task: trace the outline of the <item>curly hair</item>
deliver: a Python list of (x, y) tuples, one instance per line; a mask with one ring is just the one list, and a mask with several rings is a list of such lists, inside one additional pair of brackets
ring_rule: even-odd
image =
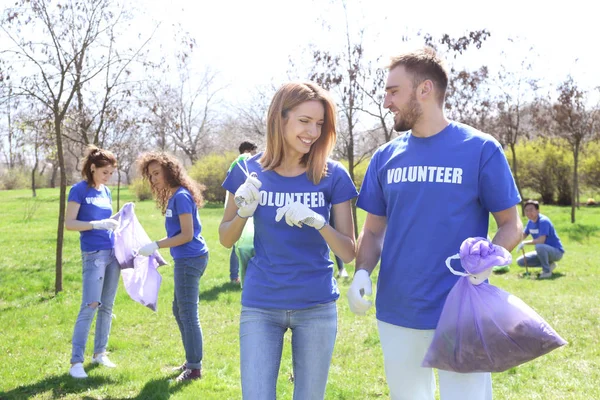
[[(161, 209), (163, 215), (165, 215), (168, 202), (172, 194), (169, 189), (181, 186), (187, 189), (191, 194), (198, 207), (202, 207), (204, 203), (202, 192), (205, 188), (205, 186), (196, 182), (189, 177), (185, 169), (178, 159), (168, 153), (160, 152), (147, 152), (140, 155), (137, 160), (139, 174), (143, 177), (143, 180), (149, 182), (158, 207)], [(168, 188), (158, 189), (150, 182), (149, 165), (156, 161), (162, 168)]]

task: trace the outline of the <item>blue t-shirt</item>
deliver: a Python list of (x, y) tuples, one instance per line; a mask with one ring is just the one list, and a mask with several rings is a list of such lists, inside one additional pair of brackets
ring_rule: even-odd
[(524, 231), (526, 235), (532, 234), (533, 239), (537, 239), (539, 236), (546, 235), (545, 244), (546, 244), (555, 248), (559, 250), (564, 253), (565, 251), (553, 225), (549, 218), (542, 214), (538, 214), (538, 219), (536, 222), (529, 220)]
[[(337, 300), (339, 292), (333, 273), (333, 264), (329, 257), (330, 250), (325, 240), (317, 230), (308, 226), (300, 228), (287, 225), (284, 217), (280, 222), (275, 221), (277, 209), (298, 200), (328, 220), (332, 205), (344, 202), (356, 197), (357, 191), (346, 169), (339, 162), (327, 161), (328, 174), (316, 185), (310, 181), (305, 173), (295, 177), (284, 177), (271, 170), (263, 170), (258, 161), (261, 155), (257, 154), (238, 166), (247, 166), (250, 173), (256, 172), (261, 183), (259, 205), (254, 215), (254, 240), (255, 256), (248, 262), (242, 295), (242, 304), (249, 307), (281, 309), (302, 309)], [(222, 186), (231, 193), (235, 193), (239, 186), (247, 179), (241, 168), (236, 167), (231, 170)]]
[(179, 218), (180, 214), (191, 214), (193, 221), (193, 239), (189, 242), (170, 248), (170, 252), (173, 259), (196, 257), (202, 256), (208, 252), (208, 249), (204, 239), (201, 234), (202, 227), (196, 204), (190, 192), (184, 187), (180, 187), (169, 200), (165, 214), (166, 219), (165, 224), (166, 231), (169, 238), (173, 237), (181, 233), (181, 226)]
[[(457, 253), (463, 240), (476, 236), (486, 237), (488, 232), (489, 213), (505, 210), (519, 203), (520, 198), (504, 153), (499, 143), (490, 136), (466, 125), (453, 122), (436, 135), (426, 138), (415, 137), (409, 132), (380, 147), (373, 156), (368, 167), (357, 202), (357, 206), (372, 214), (387, 217), (387, 227), (382, 251), (376, 300), (377, 318), (385, 322), (414, 329), (432, 329), (436, 328), (446, 297), (458, 278), (445, 267), (446, 258)], [(456, 261), (452, 266), (458, 270), (464, 270)]]
[[(87, 181), (82, 181), (73, 185), (69, 192), (68, 201), (78, 203), (80, 206), (77, 216), (77, 220), (82, 221), (95, 221), (110, 218), (112, 214), (112, 202), (111, 193), (107, 186), (102, 185), (99, 189), (89, 186)], [(112, 231), (104, 230), (93, 230), (80, 231), (80, 245), (81, 251), (87, 252), (110, 249), (114, 249), (114, 235)]]

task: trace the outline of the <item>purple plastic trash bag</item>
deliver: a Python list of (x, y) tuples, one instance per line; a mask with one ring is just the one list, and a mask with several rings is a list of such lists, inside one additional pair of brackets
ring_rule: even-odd
[(126, 203), (116, 216), (120, 223), (119, 227), (115, 232), (115, 255), (121, 267), (121, 274), (126, 291), (132, 299), (156, 312), (157, 306), (158, 294), (162, 280), (161, 276), (157, 269), (161, 264), (165, 266), (166, 262), (157, 250), (150, 257), (138, 256), (136, 250), (151, 241), (136, 217), (133, 203)]
[[(508, 265), (511, 261), (510, 253), (500, 246), (496, 246), (484, 238), (477, 237), (467, 239), (462, 243), (459, 254), (448, 258), (446, 264), (452, 273), (461, 276), (448, 295), (431, 344), (421, 366), (463, 373), (482, 372), (501, 372), (541, 356), (567, 343), (554, 330), (542, 317), (517, 297), (486, 282), (476, 285), (469, 280), (469, 274), (477, 274), (495, 266)], [(450, 267), (450, 260), (460, 258), (463, 267), (468, 273), (457, 272)]]

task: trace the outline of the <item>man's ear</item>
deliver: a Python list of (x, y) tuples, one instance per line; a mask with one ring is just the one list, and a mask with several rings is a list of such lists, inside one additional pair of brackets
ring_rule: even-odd
[(425, 80), (418, 86), (417, 91), (417, 97), (418, 97), (422, 100), (424, 100), (429, 97), (433, 96), (434, 90), (434, 86), (432, 81), (428, 79), (426, 80)]

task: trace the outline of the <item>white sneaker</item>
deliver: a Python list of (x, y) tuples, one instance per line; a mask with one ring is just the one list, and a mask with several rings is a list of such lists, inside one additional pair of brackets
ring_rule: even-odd
[(551, 271), (549, 272), (545, 272), (541, 273), (538, 277), (538, 279), (548, 279), (552, 277), (552, 273)]
[(552, 272), (559, 266), (554, 262), (552, 262), (549, 266), (550, 272)]
[(102, 353), (95, 356), (97, 357), (92, 357), (92, 363), (95, 364), (99, 364), (104, 366), (106, 367), (113, 368), (117, 367), (115, 366), (117, 365), (110, 361), (106, 354), (107, 353)]
[(338, 278), (347, 278), (349, 277), (348, 273), (345, 269), (344, 267), (343, 269), (338, 272)]
[(85, 371), (82, 363), (74, 363), (70, 368), (69, 373), (73, 378), (82, 379), (87, 378), (88, 376)]

